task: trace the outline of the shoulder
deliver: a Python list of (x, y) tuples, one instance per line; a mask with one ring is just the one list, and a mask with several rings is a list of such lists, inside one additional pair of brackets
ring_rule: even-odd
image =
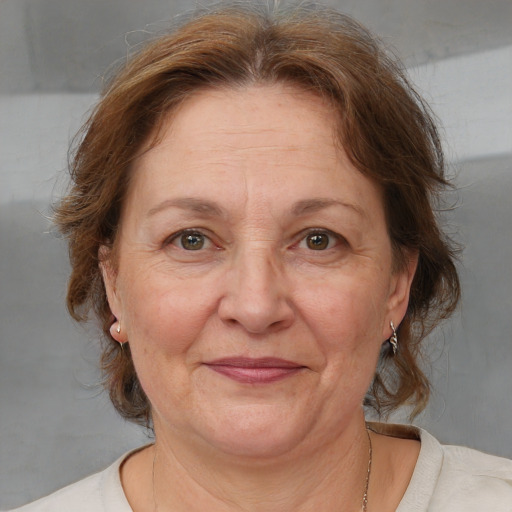
[(52, 494), (20, 508), (16, 509), (10, 512), (46, 512), (62, 510), (73, 510), (77, 512), (103, 511), (101, 500), (101, 492), (103, 472), (92, 475), (92, 476), (59, 490)]
[(459, 446), (443, 446), (443, 461), (432, 502), (433, 510), (462, 510), (466, 512), (476, 510), (488, 510), (508, 512), (512, 509), (512, 460), (483, 453), (472, 449)]
[(421, 448), (409, 484), (396, 512), (480, 512), (484, 511), (505, 512), (512, 512), (512, 460), (486, 454), (476, 450), (459, 446), (442, 445), (439, 441), (426, 431), (416, 427), (401, 425), (370, 424), (371, 429), (383, 434), (404, 439), (416, 439), (421, 441)]
[(122, 488), (119, 473), (119, 469), (123, 461), (128, 457), (129, 453), (124, 455), (105, 470), (90, 476), (76, 483), (70, 485), (34, 502), (9, 512), (58, 512), (63, 511), (84, 512), (132, 512)]
[(494, 512), (512, 512), (512, 461), (507, 459), (491, 455), (472, 449), (460, 446), (443, 445), (425, 430), (412, 427), (421, 441), (420, 453), (407, 490), (397, 511), (418, 512), (479, 512), (490, 509)]

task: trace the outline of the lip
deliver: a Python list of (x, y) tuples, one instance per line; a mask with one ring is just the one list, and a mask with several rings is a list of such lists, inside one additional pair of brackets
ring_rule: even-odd
[(293, 376), (306, 367), (295, 362), (273, 357), (257, 358), (233, 357), (231, 358), (223, 358), (205, 363), (208, 368), (222, 375), (240, 383), (253, 384), (265, 384), (275, 382)]

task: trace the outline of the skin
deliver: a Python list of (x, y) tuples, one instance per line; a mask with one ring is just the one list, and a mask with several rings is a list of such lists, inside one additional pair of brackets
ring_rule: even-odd
[[(155, 509), (153, 494), (159, 510), (273, 511), (360, 510), (368, 459), (368, 442), (361, 403), (375, 372), (380, 346), (391, 336), (390, 321), (398, 326), (405, 313), (416, 262), (412, 255), (407, 266), (396, 272), (379, 188), (354, 168), (343, 152), (334, 144), (332, 109), (318, 97), (280, 84), (233, 90), (203, 90), (187, 100), (166, 124), (158, 144), (138, 157), (122, 215), (116, 267), (102, 266), (110, 307), (123, 329), (111, 332), (119, 342), (129, 342), (138, 376), (151, 403), (157, 443), (127, 459), (120, 474), (128, 500), (136, 512)], [(373, 434), (374, 454), (369, 509), (394, 510), (407, 486), (418, 452), (418, 443)], [(239, 382), (212, 369), (211, 362), (225, 357), (278, 358), (297, 364), (298, 370), (273, 382)]]

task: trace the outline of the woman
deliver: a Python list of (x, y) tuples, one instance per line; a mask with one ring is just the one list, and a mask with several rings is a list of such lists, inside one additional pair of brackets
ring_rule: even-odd
[(462, 448), (444, 447), (421, 429), (365, 422), (363, 403), (382, 414), (409, 405), (413, 417), (427, 404), (429, 385), (418, 364), (421, 341), (457, 304), (460, 289), (451, 248), (440, 232), (433, 211), (439, 192), (444, 186), (442, 150), (427, 107), (409, 86), (398, 65), (386, 56), (369, 33), (347, 17), (320, 9), (295, 10), (287, 14), (269, 14), (250, 7), (229, 7), (193, 19), (174, 33), (155, 40), (129, 61), (109, 86), (88, 123), (72, 166), (73, 187), (56, 210), (57, 224), (69, 240), (72, 270), (67, 301), (72, 317), (82, 321), (92, 309), (103, 324), (106, 341), (102, 359), (106, 384), (114, 405), (125, 418), (153, 427), (156, 443), (124, 456), (107, 470), (20, 510), (147, 511), (406, 511), (509, 510), (512, 499), (512, 462)]

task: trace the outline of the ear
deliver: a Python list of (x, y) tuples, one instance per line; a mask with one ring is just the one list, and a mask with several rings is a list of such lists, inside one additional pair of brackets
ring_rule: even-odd
[(114, 265), (112, 259), (112, 249), (104, 245), (101, 245), (98, 252), (99, 260), (99, 266), (102, 276), (110, 309), (113, 315), (116, 319), (110, 330), (112, 336), (116, 341), (123, 342), (127, 340), (121, 339), (122, 335), (117, 332), (116, 328), (122, 317), (122, 307), (117, 288), (117, 270)]
[(385, 319), (383, 330), (383, 340), (388, 339), (392, 334), (390, 324), (391, 320), (397, 328), (400, 325), (406, 313), (409, 301), (411, 287), (418, 263), (419, 255), (418, 251), (407, 251), (405, 264), (393, 274), (391, 281), (390, 292), (388, 299), (388, 313)]

